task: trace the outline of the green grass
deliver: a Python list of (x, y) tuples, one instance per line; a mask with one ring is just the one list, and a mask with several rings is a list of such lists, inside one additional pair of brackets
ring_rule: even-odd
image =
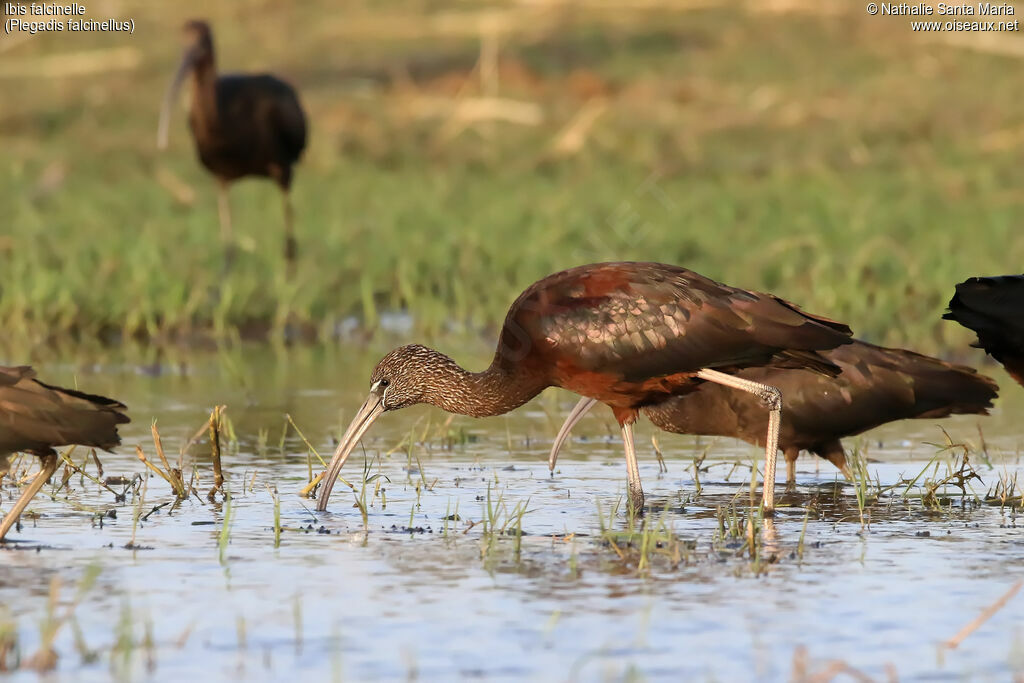
[[(552, 271), (587, 262), (624, 259), (671, 261), (737, 286), (773, 291), (815, 312), (848, 322), (863, 339), (933, 351), (965, 347), (971, 334), (938, 319), (955, 283), (970, 275), (1020, 271), (1024, 241), (1018, 239), (1022, 178), (1019, 133), (1024, 123), (1017, 63), (1009, 58), (914, 40), (903, 20), (867, 17), (859, 6), (837, 16), (754, 12), (731, 6), (695, 12), (602, 10), (564, 14), (556, 21), (525, 20), (498, 39), (502, 67), (487, 91), (534, 108), (540, 123), (483, 122), (458, 129), (451, 114), (459, 83), (468, 99), (481, 95), (479, 79), (469, 73), (481, 51), (478, 35), (435, 31), (421, 15), (440, 11), (475, 21), (484, 6), (456, 1), (336, 5), (317, 0), (291, 7), (124, 4), (140, 26), (132, 39), (109, 35), (37, 37), (11, 47), (3, 60), (28, 69), (50, 54), (130, 46), (141, 54), (138, 68), (77, 77), (2, 78), (20, 97), (0, 100), (0, 201), (5, 213), (0, 240), (0, 322), (9, 340), (102, 339), (189, 339), (194, 334), (273, 334), (289, 322), (324, 340), (348, 317), (372, 331), (386, 310), (410, 311), (417, 335), (493, 331), (520, 290)], [(311, 120), (311, 145), (298, 171), (294, 195), (300, 244), (298, 276), (288, 283), (280, 254), (282, 231), (279, 195), (269, 182), (245, 181), (231, 190), (234, 223), (243, 248), (233, 272), (222, 280), (214, 182), (197, 164), (180, 111), (173, 124), (170, 150), (158, 155), (154, 145), (157, 107), (180, 50), (172, 30), (183, 17), (211, 10), (223, 70), (269, 69), (297, 84)], [(577, 152), (554, 155), (553, 146), (596, 91), (608, 102)], [(195, 195), (174, 197), (165, 178), (170, 174)], [(494, 4), (514, 17), (531, 12), (529, 5)], [(290, 44), (274, 27), (282, 25), (303, 39)]]

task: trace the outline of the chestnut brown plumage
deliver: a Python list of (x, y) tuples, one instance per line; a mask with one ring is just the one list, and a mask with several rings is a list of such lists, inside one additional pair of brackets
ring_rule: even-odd
[(293, 175), (293, 166), (299, 159), (306, 145), (307, 121), (295, 90), (282, 80), (268, 74), (217, 75), (212, 33), (206, 22), (194, 20), (186, 23), (184, 29), (187, 45), (181, 64), (167, 92), (161, 112), (158, 135), (158, 146), (163, 149), (167, 144), (170, 111), (185, 78), (192, 75), (192, 98), (189, 121), (200, 162), (218, 178), (218, 197), (222, 239), (225, 244), (227, 264), (233, 259), (234, 246), (227, 192), (228, 185), (235, 180), (248, 176), (269, 177), (277, 183), (283, 194), (285, 231), (284, 252), (290, 271), (294, 268), (297, 248), (289, 193)]
[(957, 285), (954, 295), (948, 305), (949, 311), (943, 315), (944, 319), (953, 320), (977, 333), (977, 340), (974, 346), (981, 348), (1002, 364), (1008, 373), (1020, 384), (1024, 386), (1024, 275), (1008, 275), (991, 277), (973, 277)]
[[(740, 369), (737, 376), (773, 386), (781, 390), (784, 416), (778, 440), (787, 462), (787, 482), (795, 482), (795, 462), (801, 450), (807, 450), (830, 461), (848, 477), (852, 476), (840, 438), (855, 435), (886, 423), (904, 419), (936, 419), (955, 414), (987, 414), (999, 391), (996, 382), (972, 369), (906, 350), (886, 348), (858, 341), (821, 353), (842, 370), (834, 378), (806, 370), (785, 370), (767, 367)], [(763, 447), (767, 422), (764, 410), (751, 395), (730, 391), (718, 384), (704, 383), (691, 392), (642, 409), (644, 413), (658, 428), (675, 433), (735, 437)], [(553, 471), (559, 450), (572, 427), (594, 404), (583, 398), (560, 429), (550, 452), (549, 466)]]
[[(417, 345), (400, 347), (385, 356), (372, 372), (369, 397), (352, 420), (324, 475), (317, 508), (324, 510), (341, 467), (365, 431), (383, 412), (427, 402), (450, 412), (480, 417), (505, 413), (525, 403), (549, 386), (558, 386), (602, 402), (611, 407), (621, 426), (627, 463), (629, 502), (633, 510), (642, 510), (643, 496), (632, 440), (632, 424), (640, 410), (692, 389), (704, 378), (758, 394), (778, 418), (778, 392), (772, 388), (728, 375), (751, 365), (810, 369), (835, 375), (839, 369), (815, 352), (850, 342), (847, 326), (805, 313), (777, 297), (729, 287), (680, 267), (655, 263), (603, 263), (578, 267), (548, 276), (525, 290), (509, 309), (492, 363), (484, 372), (470, 373), (442, 353)], [(766, 513), (772, 512), (775, 448), (766, 464), (764, 494)]]
[(9, 472), (10, 454), (24, 452), (41, 457), (41, 471), (22, 494), (0, 524), (0, 540), (2, 540), (35, 495), (57, 468), (56, 447), (76, 444), (108, 450), (121, 443), (116, 426), (129, 422), (123, 403), (104, 397), (49, 385), (35, 379), (35, 372), (29, 367), (0, 367), (0, 474)]

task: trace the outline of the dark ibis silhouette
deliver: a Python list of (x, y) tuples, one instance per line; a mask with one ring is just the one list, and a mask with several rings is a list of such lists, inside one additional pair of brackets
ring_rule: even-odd
[(212, 32), (207, 22), (194, 20), (186, 23), (184, 29), (187, 47), (177, 72), (166, 94), (161, 113), (158, 134), (158, 146), (162, 149), (167, 146), (170, 111), (185, 78), (191, 74), (192, 94), (189, 121), (200, 162), (218, 179), (218, 198), (221, 235), (226, 251), (226, 263), (230, 265), (235, 250), (228, 196), (230, 182), (248, 176), (266, 177), (276, 181), (283, 194), (285, 234), (284, 253), (290, 273), (294, 268), (297, 251), (290, 194), (294, 166), (305, 148), (307, 139), (307, 121), (296, 92), (288, 83), (268, 74), (217, 75)]
[[(791, 370), (768, 367), (746, 368), (736, 373), (741, 378), (778, 388), (782, 395), (783, 419), (778, 442), (787, 460), (787, 483), (794, 483), (797, 456), (804, 449), (833, 463), (848, 478), (853, 478), (840, 438), (853, 436), (886, 423), (904, 419), (936, 419), (955, 414), (987, 414), (999, 392), (996, 382), (972, 369), (906, 350), (886, 348), (857, 340), (850, 344), (820, 353), (842, 370), (838, 376), (832, 377), (806, 370)], [(749, 394), (734, 392), (718, 384), (704, 383), (691, 392), (641, 409), (658, 428), (674, 433), (734, 437), (764, 447), (767, 416), (759, 402)], [(549, 457), (549, 468), (554, 470), (558, 454), (572, 427), (595, 403), (591, 398), (582, 398), (570, 414), (557, 435)]]
[(0, 367), (0, 474), (9, 472), (11, 454), (21, 451), (41, 457), (41, 470), (3, 518), (0, 528), (0, 541), (4, 538), (29, 503), (55, 471), (58, 463), (55, 447), (76, 444), (109, 450), (120, 443), (117, 426), (129, 422), (123, 403), (105, 397), (49, 385), (35, 379), (35, 372), (29, 367)]
[(429, 403), (450, 412), (479, 417), (503, 414), (529, 401), (547, 387), (558, 386), (607, 404), (620, 424), (626, 457), (629, 507), (641, 513), (644, 499), (634, 447), (632, 425), (640, 410), (694, 389), (705, 380), (755, 394), (771, 412), (763, 490), (765, 513), (772, 514), (780, 398), (776, 388), (730, 374), (751, 365), (812, 369), (837, 375), (839, 369), (816, 352), (850, 342), (851, 331), (843, 324), (802, 312), (794, 305), (776, 297), (726, 286), (684, 268), (665, 264), (621, 262), (580, 266), (548, 276), (526, 289), (511, 306), (503, 325), (493, 361), (484, 372), (469, 372), (438, 351), (418, 345), (403, 346), (387, 354), (372, 371), (369, 395), (345, 432), (323, 478), (317, 508), (325, 510), (334, 482), (351, 451), (374, 421), (385, 412), (420, 403)]
[(977, 341), (973, 345), (984, 350), (1004, 366), (1007, 372), (1020, 384), (1024, 386), (1024, 275), (1008, 275), (991, 277), (973, 277), (957, 285), (943, 318), (955, 321), (977, 333)]

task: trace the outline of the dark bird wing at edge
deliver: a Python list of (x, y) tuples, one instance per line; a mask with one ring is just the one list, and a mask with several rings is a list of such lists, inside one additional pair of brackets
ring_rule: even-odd
[(977, 340), (974, 346), (981, 348), (1002, 364), (1017, 381), (1024, 385), (1024, 274), (990, 277), (973, 277), (956, 285), (956, 290), (948, 305), (948, 311), (943, 315), (943, 319), (952, 320), (977, 333)]
[[(835, 379), (808, 371), (750, 368), (739, 371), (738, 376), (778, 387), (782, 394), (784, 419), (779, 446), (814, 449), (841, 437), (852, 436), (886, 423), (903, 419), (936, 419), (955, 414), (987, 414), (999, 392), (996, 382), (967, 366), (957, 365), (907, 350), (886, 348), (855, 340), (850, 344), (821, 353), (843, 370)], [(667, 431), (739, 437), (755, 443), (763, 443), (768, 416), (757, 398), (716, 384), (706, 383), (693, 392), (646, 409), (647, 414), (657, 426)]]
[[(951, 363), (909, 350), (880, 347), (863, 341), (853, 345), (835, 349), (825, 354), (844, 368), (857, 366), (864, 367), (869, 383), (883, 370), (898, 377), (912, 388), (913, 400), (905, 405), (900, 414), (919, 419), (934, 419), (956, 414), (987, 414), (999, 392), (998, 384), (991, 378), (970, 367)], [(899, 391), (885, 387), (893, 393)], [(877, 379), (884, 384), (884, 378)]]
[(741, 376), (770, 383), (781, 390), (789, 426), (810, 436), (831, 437), (851, 436), (886, 423), (903, 419), (936, 419), (955, 414), (987, 414), (999, 392), (995, 381), (967, 366), (957, 365), (907, 350), (881, 347), (857, 340), (851, 344), (822, 353), (842, 369), (841, 375), (835, 378), (817, 376), (807, 372), (792, 372), (752, 369), (741, 372)]
[(711, 367), (725, 371), (751, 365), (772, 364), (779, 367), (808, 367), (834, 375), (839, 369), (814, 352), (848, 343), (852, 332), (846, 325), (802, 312), (798, 307), (774, 296), (730, 287), (683, 268), (664, 264), (623, 262), (582, 266), (551, 275), (527, 289), (511, 307), (503, 331), (498, 353), (507, 360), (534, 354), (570, 360), (575, 370), (613, 374), (628, 382)]
[(308, 132), (308, 123), (295, 92), (291, 87), (284, 84), (288, 89), (288, 96), (279, 100), (273, 111), (273, 119), (282, 143), (290, 154), (293, 161), (298, 161), (307, 144)]
[[(292, 164), (299, 159), (307, 143), (307, 121), (296, 92), (292, 86), (271, 74), (224, 74), (217, 79), (217, 92), (218, 104), (227, 123), (234, 122), (241, 127), (272, 134), (275, 138), (262, 143), (273, 142), (283, 153)], [(271, 125), (258, 125), (260, 120), (268, 121)]]
[(117, 425), (129, 422), (129, 418), (122, 412), (127, 408), (124, 404), (105, 397), (49, 385), (35, 379), (35, 373), (30, 367), (0, 367), (0, 454), (23, 451), (41, 455), (54, 453), (53, 447), (76, 444), (108, 450), (120, 444)]

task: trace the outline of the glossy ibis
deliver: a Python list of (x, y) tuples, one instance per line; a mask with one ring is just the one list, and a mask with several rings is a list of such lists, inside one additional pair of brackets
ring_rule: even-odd
[(114, 400), (73, 390), (47, 385), (35, 379), (35, 373), (30, 367), (0, 367), (0, 472), (7, 473), (10, 467), (10, 454), (17, 452), (25, 452), (41, 457), (41, 471), (23, 492), (0, 524), (0, 541), (4, 538), (31, 500), (58, 467), (55, 447), (77, 444), (109, 450), (120, 443), (117, 426), (129, 422), (124, 405)]
[[(498, 347), (491, 365), (483, 372), (471, 373), (440, 352), (418, 345), (403, 346), (387, 354), (371, 373), (370, 394), (348, 427), (324, 475), (317, 508), (324, 510), (341, 467), (366, 430), (382, 413), (419, 403), (429, 403), (450, 412), (479, 417), (503, 414), (527, 402), (550, 385), (561, 387), (609, 405), (621, 427), (627, 464), (629, 503), (633, 511), (642, 511), (643, 495), (632, 436), (632, 424), (640, 410), (692, 389), (702, 381), (715, 382), (755, 394), (772, 413), (770, 442), (778, 437), (779, 392), (772, 387), (728, 374), (751, 365), (814, 369), (835, 374), (839, 370), (815, 352), (849, 342), (850, 330), (845, 325), (804, 313), (795, 306), (776, 297), (726, 286), (683, 268), (655, 263), (604, 263), (577, 267), (548, 276), (525, 290), (511, 306), (499, 336)], [(776, 447), (766, 448), (764, 495), (765, 513), (772, 514)]]
[(232, 181), (248, 176), (269, 177), (277, 183), (283, 194), (285, 233), (284, 253), (290, 273), (294, 268), (297, 247), (289, 192), (293, 176), (293, 166), (299, 159), (306, 145), (307, 133), (306, 117), (294, 89), (282, 80), (267, 74), (217, 75), (212, 34), (207, 22), (192, 20), (184, 26), (187, 47), (177, 72), (166, 94), (160, 117), (157, 145), (163, 150), (167, 144), (170, 111), (186, 75), (192, 75), (192, 96), (189, 121), (200, 161), (218, 180), (218, 197), (221, 234), (226, 250), (226, 263), (230, 265), (235, 250), (228, 196), (228, 186)]
[(943, 315), (944, 319), (953, 320), (977, 333), (978, 338), (974, 346), (981, 348), (1002, 364), (1008, 373), (1019, 383), (1024, 385), (1024, 275), (1008, 275), (992, 277), (973, 277), (957, 285), (954, 295), (948, 305), (949, 311)]
[[(830, 377), (807, 370), (789, 370), (766, 367), (741, 369), (736, 376), (778, 388), (782, 395), (782, 409), (786, 419), (782, 423), (778, 443), (787, 460), (787, 483), (795, 482), (795, 462), (801, 450), (807, 450), (833, 463), (848, 478), (853, 478), (840, 438), (857, 434), (889, 422), (905, 419), (936, 419), (955, 414), (986, 414), (999, 393), (996, 382), (968, 367), (952, 364), (907, 350), (886, 348), (855, 340), (850, 344), (820, 353), (842, 370), (838, 376)], [(759, 446), (764, 445), (767, 417), (760, 403), (748, 394), (734, 392), (716, 384), (704, 383), (691, 392), (642, 409), (644, 413), (659, 429), (675, 433), (735, 437)], [(549, 457), (549, 467), (553, 471), (559, 451), (574, 424), (594, 405), (593, 399), (583, 398), (570, 414), (557, 435)]]

